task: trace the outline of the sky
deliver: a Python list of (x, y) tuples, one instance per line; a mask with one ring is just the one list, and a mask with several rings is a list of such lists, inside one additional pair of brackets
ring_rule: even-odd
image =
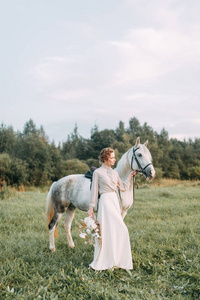
[(23, 131), (24, 124), (32, 118), (38, 129), (42, 125), (50, 140), (57, 143), (65, 141), (77, 123), (79, 134), (85, 138), (90, 138), (91, 129), (98, 125), (99, 130), (107, 129), (117, 129), (120, 120), (128, 127), (130, 118), (136, 117), (142, 125), (146, 123), (159, 133), (164, 127), (170, 138), (177, 138), (178, 140), (200, 138), (200, 20), (199, 16), (200, 6), (199, 0), (124, 0), (15, 0), (0, 0), (0, 34), (1, 38), (0, 55), (0, 122), (17, 130)]

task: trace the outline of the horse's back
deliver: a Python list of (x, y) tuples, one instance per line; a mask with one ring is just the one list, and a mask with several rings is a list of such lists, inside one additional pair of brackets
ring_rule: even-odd
[(90, 184), (91, 183), (89, 179), (85, 178), (86, 177), (82, 174), (73, 174), (64, 177), (53, 183), (51, 187), (51, 194), (53, 202), (56, 206), (58, 205), (62, 205), (67, 208), (70, 204), (82, 210), (87, 210), (89, 204)]

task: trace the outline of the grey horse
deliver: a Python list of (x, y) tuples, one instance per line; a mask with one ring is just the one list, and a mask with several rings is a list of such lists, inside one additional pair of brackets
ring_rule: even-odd
[[(56, 228), (64, 212), (65, 212), (64, 226), (69, 246), (73, 249), (74, 243), (71, 234), (71, 225), (74, 217), (75, 209), (77, 208), (83, 211), (87, 211), (89, 206), (90, 196), (90, 180), (85, 177), (84, 174), (75, 174), (73, 175), (69, 175), (60, 179), (52, 184), (47, 196), (46, 207), (46, 214), (48, 219), (48, 223), (50, 243), (49, 249), (55, 252), (55, 243), (54, 238), (56, 235)], [(148, 180), (155, 178), (155, 171), (152, 162), (152, 156), (147, 148), (148, 140), (144, 144), (140, 144), (140, 138), (138, 137), (134, 146), (127, 151), (121, 158), (118, 163), (116, 169), (122, 181), (125, 180), (132, 170), (136, 170), (142, 174)], [(124, 218), (128, 210), (134, 202), (133, 181), (131, 181), (128, 191), (122, 192), (118, 191), (118, 197), (120, 204), (122, 217)]]

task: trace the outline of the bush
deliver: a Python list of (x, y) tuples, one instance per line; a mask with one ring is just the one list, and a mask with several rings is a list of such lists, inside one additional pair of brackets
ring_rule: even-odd
[(88, 159), (84, 161), (88, 166), (89, 168), (93, 166), (98, 168), (99, 167), (99, 163), (98, 159), (95, 159), (91, 158), (89, 159)]
[(5, 184), (12, 185), (16, 184), (18, 185), (23, 184), (27, 184), (28, 172), (26, 163), (20, 159), (16, 158), (11, 158), (9, 154), (5, 153), (1, 153), (3, 154), (0, 154), (0, 179), (2, 179), (7, 183)]
[(17, 158), (13, 158), (12, 161), (11, 166), (12, 176), (11, 180), (11, 184), (24, 185), (28, 184), (28, 174), (27, 163), (23, 161), (22, 160)]
[(198, 166), (196, 167), (192, 167), (188, 168), (189, 178), (192, 180), (200, 180), (200, 167)]
[(180, 175), (182, 180), (189, 180), (190, 179), (190, 175), (188, 169), (184, 168), (186, 169), (181, 170)]
[(72, 174), (85, 174), (89, 169), (88, 165), (84, 162), (81, 161), (77, 159), (69, 159), (71, 160), (66, 160), (64, 163), (65, 176)]
[(3, 154), (0, 154), (0, 180), (4, 180), (7, 184), (10, 184), (11, 172), (11, 159), (9, 155), (10, 154), (5, 153), (1, 153)]
[(162, 168), (155, 168), (155, 177), (156, 175), (155, 179), (157, 180), (159, 180), (163, 177), (163, 173)]
[(168, 175), (167, 177), (174, 179), (180, 179), (180, 174), (178, 165), (174, 162), (172, 163), (171, 164), (169, 169), (168, 167), (168, 172), (167, 176)]

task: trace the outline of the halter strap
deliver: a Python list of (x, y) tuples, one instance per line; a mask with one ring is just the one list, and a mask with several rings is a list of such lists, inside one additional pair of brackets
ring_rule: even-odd
[(135, 148), (137, 149), (133, 148), (133, 153), (131, 161), (131, 169), (133, 170), (132, 166), (134, 157), (136, 161), (138, 166), (141, 170), (137, 170), (137, 172), (143, 173), (147, 178), (147, 174), (145, 170), (148, 166), (152, 164), (152, 163), (147, 164), (143, 169), (137, 157), (136, 156), (135, 152), (139, 149), (139, 147)]

